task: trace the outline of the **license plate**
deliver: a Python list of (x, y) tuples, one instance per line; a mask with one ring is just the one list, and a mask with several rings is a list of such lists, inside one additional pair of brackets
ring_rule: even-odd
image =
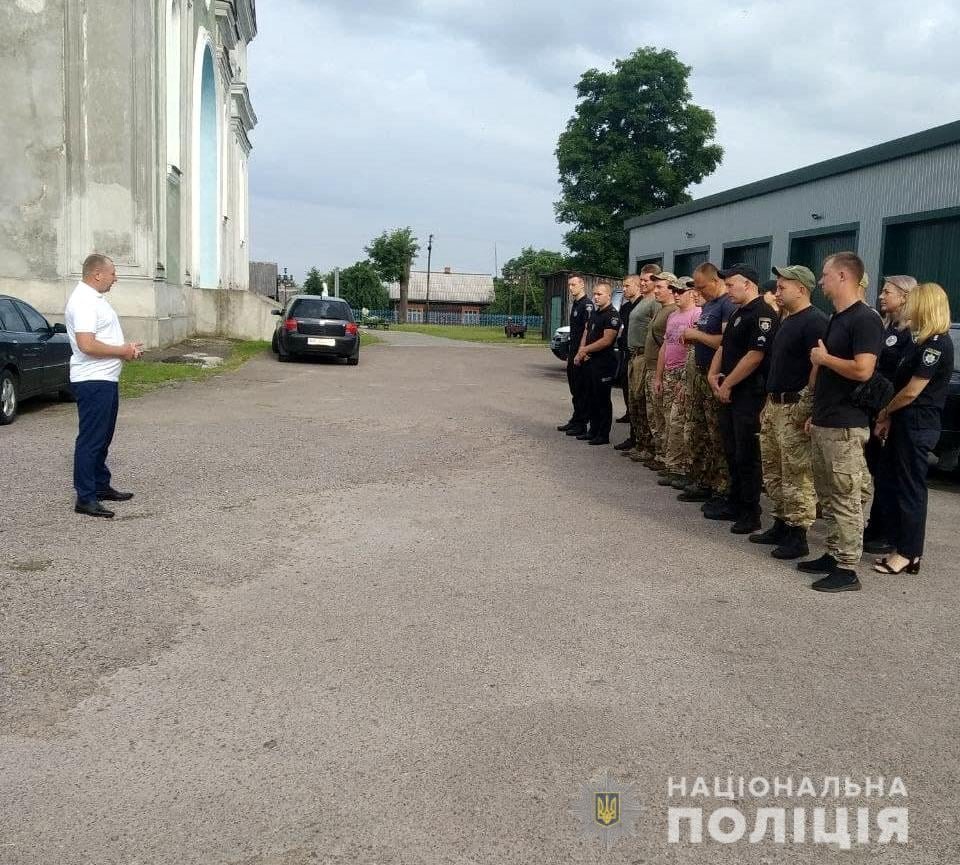
[(336, 341), (334, 339), (330, 338), (308, 337), (307, 344), (311, 346), (329, 346), (331, 347), (336, 345)]

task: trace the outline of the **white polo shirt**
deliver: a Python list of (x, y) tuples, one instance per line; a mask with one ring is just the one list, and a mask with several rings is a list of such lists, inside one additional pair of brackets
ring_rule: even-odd
[(75, 383), (89, 381), (119, 381), (122, 364), (121, 359), (91, 357), (78, 349), (75, 333), (93, 333), (97, 341), (112, 346), (122, 346), (125, 342), (118, 316), (104, 295), (80, 280), (72, 293), (65, 308), (65, 324), (73, 353), (70, 362), (70, 380)]

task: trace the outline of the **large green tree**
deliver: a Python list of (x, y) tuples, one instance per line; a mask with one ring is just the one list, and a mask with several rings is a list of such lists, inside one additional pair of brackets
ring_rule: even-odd
[(688, 83), (690, 67), (682, 63), (673, 51), (647, 47), (636, 50), (628, 59), (615, 61), (613, 71), (587, 70), (577, 85), (578, 104), (556, 146), (562, 196), (555, 206), (558, 221), (574, 225), (564, 238), (578, 269), (615, 276), (624, 273), (627, 262), (628, 234), (622, 224), (627, 218), (691, 200), (686, 189), (714, 171), (722, 159), (722, 148), (713, 142), (716, 121), (712, 112), (692, 103)]
[(380, 278), (386, 282), (398, 282), (400, 294), (398, 317), (399, 322), (407, 323), (407, 305), (410, 271), (412, 262), (419, 252), (419, 245), (409, 226), (389, 232), (385, 231), (371, 242), (365, 249)]
[(569, 255), (556, 251), (527, 247), (522, 250), (519, 256), (512, 258), (503, 265), (500, 276), (494, 280), (494, 300), (487, 311), (491, 313), (518, 315), (522, 313), (524, 297), (528, 314), (541, 315), (543, 300), (543, 275), (569, 268)]
[(322, 285), (324, 278), (320, 271), (315, 267), (311, 267), (303, 283), (303, 293), (308, 294), (320, 295), (322, 292)]
[[(389, 306), (389, 294), (382, 282), (376, 268), (370, 260), (356, 262), (356, 263), (340, 271), (339, 282), (340, 296), (346, 300), (353, 309), (387, 310)], [(328, 281), (329, 286), (334, 284), (331, 277)]]

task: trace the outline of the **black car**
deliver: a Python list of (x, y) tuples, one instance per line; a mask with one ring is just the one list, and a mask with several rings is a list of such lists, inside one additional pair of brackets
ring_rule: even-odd
[(312, 295), (297, 295), (289, 299), (284, 309), (274, 310), (274, 314), (281, 317), (272, 339), (272, 348), (279, 360), (284, 361), (300, 356), (328, 356), (346, 359), (348, 364), (356, 366), (359, 362), (360, 338), (359, 331), (349, 304), (342, 299)]
[(951, 324), (950, 334), (954, 347), (954, 367), (942, 416), (942, 429), (940, 438), (934, 452), (938, 460), (937, 467), (945, 471), (955, 471), (960, 461), (960, 323)]
[(9, 424), (15, 419), (20, 402), (27, 398), (43, 394), (52, 394), (71, 399), (69, 367), (72, 350), (63, 324), (51, 325), (36, 309), (18, 298), (0, 295), (0, 425)]

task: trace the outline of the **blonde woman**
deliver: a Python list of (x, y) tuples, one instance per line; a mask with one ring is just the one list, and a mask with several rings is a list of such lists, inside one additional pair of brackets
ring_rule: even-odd
[(951, 309), (944, 288), (935, 283), (924, 283), (911, 290), (904, 314), (909, 321), (912, 339), (897, 368), (894, 379), (895, 395), (889, 404), (881, 411), (876, 424), (875, 434), (884, 442), (881, 473), (882, 487), (877, 493), (893, 503), (894, 550), (889, 556), (877, 560), (873, 570), (884, 574), (918, 573), (923, 552), (927, 506), (927, 487), (928, 455), (938, 441), (941, 427), (941, 416), (954, 366), (953, 344), (949, 334)]
[[(918, 283), (912, 276), (896, 275), (884, 278), (878, 298), (880, 312), (884, 319), (884, 341), (877, 363), (877, 372), (893, 383), (897, 367), (906, 347), (913, 343), (906, 319), (905, 313), (908, 296)], [(868, 524), (864, 532), (864, 548), (867, 553), (884, 554), (892, 551), (891, 539), (893, 520), (892, 502), (874, 494)], [(868, 468), (877, 486), (883, 444), (874, 435), (865, 446), (865, 455)], [(871, 428), (876, 424), (876, 418), (871, 419)]]

